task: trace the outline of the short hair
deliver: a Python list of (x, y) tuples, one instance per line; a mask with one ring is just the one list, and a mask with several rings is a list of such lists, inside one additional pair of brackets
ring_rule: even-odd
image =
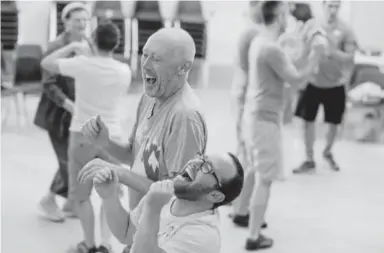
[(294, 5), (295, 7), (293, 11), (291, 13), (292, 16), (296, 18), (296, 20), (304, 22), (304, 23), (313, 18), (313, 16), (311, 8), (309, 4), (307, 3), (295, 3)]
[(249, 6), (251, 7), (259, 5), (262, 1), (258, 0), (259, 1), (254, 0), (250, 0), (249, 2)]
[(280, 5), (283, 4), (283, 1), (264, 1), (262, 4), (261, 9), (261, 13), (264, 24), (269, 25), (273, 24), (276, 21), (277, 17), (277, 10)]
[(102, 20), (94, 32), (94, 40), (96, 45), (98, 49), (103, 51), (110, 52), (112, 51), (119, 45), (121, 33), (117, 25), (109, 21)]
[(225, 195), (225, 197), (223, 201), (219, 203), (215, 203), (213, 207), (213, 208), (217, 208), (223, 205), (230, 203), (236, 199), (240, 194), (243, 188), (244, 180), (244, 171), (242, 166), (239, 160), (234, 154), (231, 153), (227, 153), (230, 157), (236, 168), (236, 174), (230, 179), (224, 180), (221, 183), (220, 191)]

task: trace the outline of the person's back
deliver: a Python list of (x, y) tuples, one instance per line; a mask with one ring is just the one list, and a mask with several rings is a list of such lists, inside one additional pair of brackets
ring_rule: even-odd
[(247, 95), (245, 110), (246, 117), (258, 120), (273, 122), (279, 124), (281, 120), (284, 106), (284, 82), (282, 78), (278, 76), (270, 66), (268, 60), (269, 51), (277, 47), (276, 43), (270, 42), (261, 37), (253, 39), (249, 52), (249, 85)]
[(259, 32), (258, 28), (254, 25), (249, 27), (248, 27), (241, 33), (239, 42), (238, 43), (238, 50), (236, 56), (235, 67), (235, 71), (233, 83), (232, 88), (233, 95), (239, 100), (242, 95), (243, 97), (245, 92), (243, 87), (246, 87), (248, 82), (248, 55), (250, 46), (252, 41)]
[(131, 72), (128, 66), (110, 57), (90, 56), (79, 56), (78, 60), (82, 68), (76, 76), (76, 99), (74, 115), (70, 129), (77, 132), (88, 119), (96, 115), (100, 115), (108, 126), (110, 130), (110, 134), (117, 137), (121, 136), (121, 118), (119, 110), (120, 99), (127, 90), (131, 81)]

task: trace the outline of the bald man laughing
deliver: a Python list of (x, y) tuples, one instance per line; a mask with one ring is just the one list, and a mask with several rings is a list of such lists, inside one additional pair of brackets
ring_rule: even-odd
[[(158, 31), (149, 38), (143, 50), (142, 61), (142, 74), (145, 91), (140, 100), (137, 110), (136, 121), (129, 141), (129, 145), (122, 147), (109, 139), (108, 129), (100, 118), (91, 119), (84, 126), (82, 132), (93, 143), (103, 148), (102, 159), (95, 159), (83, 168), (79, 178), (83, 182), (92, 179), (102, 167), (108, 166), (115, 169), (120, 182), (129, 187), (129, 206), (132, 211), (147, 192), (151, 184), (156, 181), (175, 177), (189, 160), (199, 153), (204, 153), (207, 141), (207, 131), (205, 121), (200, 110), (199, 100), (187, 82), (188, 75), (193, 63), (195, 52), (195, 45), (192, 38), (186, 31), (176, 28), (166, 28)], [(131, 164), (131, 170), (108, 163), (116, 161)]]

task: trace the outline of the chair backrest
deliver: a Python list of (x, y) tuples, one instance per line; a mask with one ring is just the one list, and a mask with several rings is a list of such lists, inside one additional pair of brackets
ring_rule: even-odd
[(19, 85), (22, 83), (32, 82), (36, 82), (41, 81), (42, 77), (42, 73), (40, 63), (43, 57), (43, 53), (42, 49), (40, 45), (19, 45), (16, 49), (16, 53), (15, 76), (15, 85)]

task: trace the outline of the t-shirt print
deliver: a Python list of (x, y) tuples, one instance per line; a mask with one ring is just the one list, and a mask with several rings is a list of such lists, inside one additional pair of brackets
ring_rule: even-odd
[(139, 108), (139, 114), (137, 128), (135, 136), (135, 160), (131, 170), (154, 181), (156, 181), (166, 178), (172, 173), (177, 172), (183, 168), (186, 162), (195, 156), (197, 152), (205, 149), (206, 143), (206, 132), (204, 119), (200, 115), (197, 102), (193, 100), (194, 96), (193, 91), (188, 89), (182, 91), (159, 108), (155, 115), (151, 116), (155, 100), (144, 95), (142, 102)]
[(158, 181), (160, 176), (160, 166), (161, 152), (159, 140), (160, 132), (161, 128), (156, 123), (152, 124), (152, 127), (148, 127), (151, 122), (145, 117), (144, 118), (138, 127), (136, 134), (136, 139), (138, 143), (139, 149), (135, 161), (134, 166), (135, 172), (136, 172), (154, 181)]

